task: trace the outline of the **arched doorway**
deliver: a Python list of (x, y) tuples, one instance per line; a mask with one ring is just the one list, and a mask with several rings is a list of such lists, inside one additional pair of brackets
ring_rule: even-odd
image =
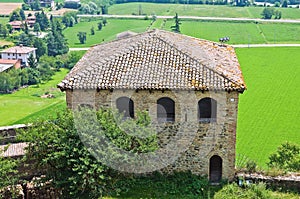
[(221, 181), (222, 177), (222, 158), (217, 155), (215, 155), (210, 158), (209, 167), (209, 179), (211, 183), (217, 183)]

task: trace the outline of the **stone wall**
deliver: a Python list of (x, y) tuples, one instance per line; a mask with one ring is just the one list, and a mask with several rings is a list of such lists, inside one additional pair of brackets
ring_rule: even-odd
[[(188, 91), (157, 91), (141, 90), (137, 91), (133, 90), (102, 90), (98, 91), (92, 90), (75, 90), (73, 91), (67, 90), (67, 103), (69, 108), (75, 108), (81, 104), (87, 104), (95, 108), (106, 107), (116, 108), (116, 100), (120, 97), (128, 97), (132, 99), (134, 103), (134, 111), (136, 115), (138, 110), (147, 110), (158, 133), (161, 148), (166, 147), (172, 142), (176, 142), (177, 146), (173, 150), (178, 150), (179, 156), (175, 161), (162, 170), (166, 172), (179, 171), (184, 171), (189, 170), (196, 174), (203, 175), (209, 175), (209, 162), (211, 157), (216, 155), (222, 158), (222, 177), (230, 180), (234, 178), (235, 170), (235, 154), (236, 128), (238, 104), (238, 92), (230, 92), (218, 91), (214, 92)], [(202, 123), (198, 121), (198, 101), (206, 97), (214, 98), (217, 102), (217, 121), (210, 123)], [(175, 101), (175, 123), (157, 123), (157, 100), (162, 97), (169, 97)]]

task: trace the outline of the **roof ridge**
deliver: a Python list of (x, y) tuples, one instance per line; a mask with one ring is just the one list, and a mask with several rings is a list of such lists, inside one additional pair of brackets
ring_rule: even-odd
[[(190, 55), (179, 48), (178, 47), (177, 45), (173, 43), (173, 45), (172, 45), (168, 42), (164, 40), (160, 37), (156, 36), (156, 38), (160, 40), (168, 45), (169, 45), (177, 50), (183, 54), (184, 54), (190, 58), (194, 61), (198, 62), (199, 64), (208, 69), (216, 73), (222, 77), (240, 86), (242, 86), (242, 85), (234, 80), (229, 78), (222, 73), (218, 71), (217, 70), (207, 66), (202, 63), (204, 61), (201, 61), (191, 56)], [(198, 40), (200, 41), (201, 39), (193, 37), (190, 37)], [(173, 34), (180, 34), (178, 33), (174, 33), (173, 31)], [(203, 40), (201, 41), (209, 41), (207, 40)], [(189, 37), (191, 36), (186, 36), (188, 37)], [(165, 32), (167, 31), (162, 31)], [(183, 35), (185, 36), (187, 35)]]

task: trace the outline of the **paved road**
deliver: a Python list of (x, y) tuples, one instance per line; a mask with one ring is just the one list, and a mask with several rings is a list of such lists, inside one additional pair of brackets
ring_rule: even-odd
[[(253, 18), (236, 18), (218, 17), (207, 17), (189, 16), (179, 16), (180, 19), (185, 19), (204, 20), (208, 20), (227, 21), (237, 21), (262, 22), (282, 23), (300, 23), (300, 19), (295, 20), (291, 19), (281, 19), (277, 20), (273, 19), (265, 20), (267, 19)], [(130, 15), (77, 15), (80, 17), (96, 17), (115, 18), (124, 18), (141, 19), (145, 17), (146, 16)], [(164, 19), (170, 19), (174, 17), (175, 16), (156, 16), (159, 20), (159, 18)]]

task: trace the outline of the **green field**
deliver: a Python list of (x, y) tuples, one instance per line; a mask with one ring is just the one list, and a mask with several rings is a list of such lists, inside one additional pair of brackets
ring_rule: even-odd
[[(300, 43), (300, 24), (266, 23), (253, 23), (231, 22), (194, 21), (189, 20), (187, 21), (183, 21), (180, 27), (183, 34), (214, 41), (218, 41), (219, 37), (229, 36), (230, 40), (229, 44), (241, 44), (278, 43)], [(122, 19), (108, 19), (108, 24), (100, 31), (96, 30), (98, 21), (85, 22), (81, 22), (73, 27), (65, 29), (64, 33), (69, 43), (70, 47), (86, 47), (101, 43), (103, 41), (109, 41), (115, 39), (116, 34), (128, 30), (136, 32), (144, 32), (150, 24), (152, 20)], [(87, 39), (85, 44), (80, 44), (76, 34), (80, 31), (87, 32)], [(162, 28), (163, 20), (159, 19), (152, 25), (151, 29), (156, 28)], [(173, 20), (168, 20), (163, 28), (169, 31), (174, 24)], [(90, 35), (90, 30), (93, 25), (95, 29), (95, 35)]]
[[(261, 18), (261, 13), (264, 7), (236, 7), (221, 5), (217, 6), (209, 5), (196, 5), (174, 4), (166, 4), (144, 3), (127, 3), (125, 4), (116, 4), (109, 7), (109, 14), (117, 14), (122, 15), (127, 14), (128, 15), (134, 14), (138, 14), (140, 4), (141, 5), (143, 14), (151, 15), (155, 14), (156, 15), (169, 15), (173, 16), (177, 12), (181, 16), (190, 16), (213, 17), (217, 17), (250, 18)], [(300, 10), (295, 8), (279, 8), (282, 13), (282, 19), (300, 19)]]
[(9, 17), (0, 17), (0, 24), (5, 24), (9, 22)]
[(238, 57), (248, 89), (240, 96), (238, 117), (237, 140), (237, 154), (242, 154), (259, 163), (259, 166), (265, 167), (270, 153), (275, 152), (277, 147), (285, 141), (289, 141), (300, 144), (300, 124), (299, 120), (300, 116), (300, 86), (300, 69), (299, 65), (300, 61), (300, 48), (291, 48), (281, 47), (279, 48), (244, 48), (236, 49)]
[[(74, 27), (65, 29), (63, 33), (64, 33), (65, 37), (68, 38), (68, 42), (70, 47), (87, 47), (92, 46), (92, 45), (101, 43), (103, 40), (106, 41), (110, 41), (116, 38), (116, 34), (117, 34), (124, 31), (130, 30), (136, 32), (144, 32), (149, 25), (151, 21), (149, 20), (137, 20), (117, 19), (107, 19), (107, 25), (102, 27), (104, 28), (100, 31), (97, 30), (97, 24), (100, 20), (96, 21), (86, 22), (81, 22), (75, 25)], [(77, 35), (77, 33), (81, 31), (87, 33), (87, 39), (85, 44), (80, 44)], [(95, 30), (95, 35), (90, 35), (90, 30), (93, 25)]]
[[(54, 115), (58, 109), (66, 107), (65, 98), (65, 93), (60, 92), (60, 90), (56, 88), (57, 83), (59, 83), (65, 76), (69, 71), (65, 69), (61, 69), (61, 71), (56, 73), (53, 77), (53, 79), (46, 83), (27, 87), (16, 92), (12, 94), (4, 94), (0, 95), (0, 126), (22, 123), (26, 123), (31, 122), (39, 118), (48, 117)], [(46, 99), (39, 97), (47, 92), (52, 94), (56, 97), (52, 99)]]

